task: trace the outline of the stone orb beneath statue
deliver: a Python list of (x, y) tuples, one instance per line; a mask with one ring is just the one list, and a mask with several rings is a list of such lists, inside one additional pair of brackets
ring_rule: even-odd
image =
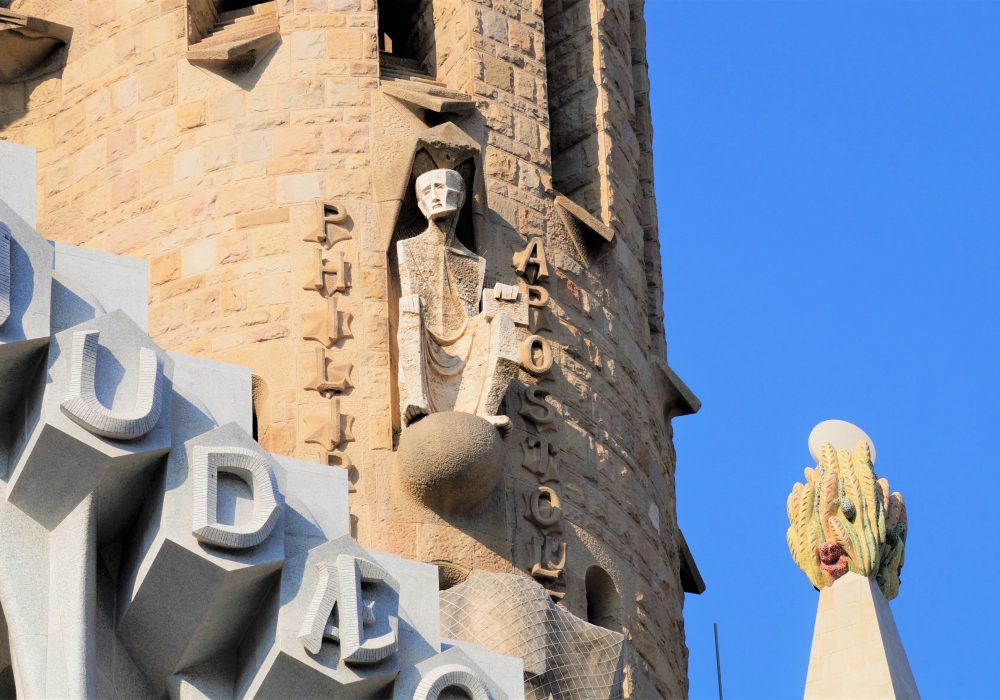
[(443, 412), (428, 415), (404, 429), (400, 437), (396, 459), (397, 483), (412, 496), (435, 511), (451, 514), (469, 510), (480, 503), (488, 496), (499, 481), (503, 471), (503, 452), (501, 435), (493, 424), (481, 417), (472, 414), (459, 412)]

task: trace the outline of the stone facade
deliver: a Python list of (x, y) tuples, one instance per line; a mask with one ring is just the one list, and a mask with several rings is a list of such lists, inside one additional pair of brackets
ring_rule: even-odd
[[(462, 582), (474, 571), (524, 573), (544, 584), (560, 607), (627, 635), (622, 691), (629, 697), (680, 696), (687, 690), (682, 594), (699, 582), (676, 521), (671, 418), (698, 410), (698, 402), (666, 364), (641, 0), (276, 0), (226, 14), (216, 0), (12, 0), (10, 10), (73, 29), (67, 44), (24, 80), (0, 84), (0, 138), (38, 149), (38, 230), (50, 239), (145, 259), (150, 263), (150, 334), (160, 347), (251, 367), (257, 438), (272, 453), (345, 468), (350, 482), (351, 531), (364, 546), (438, 565), (444, 587)], [(483, 501), (447, 514), (397, 488), (397, 448), (403, 435), (398, 388), (399, 272), (395, 245), (425, 228), (413, 195), (415, 176), (436, 167), (454, 168), (468, 185), (457, 237), (485, 262), (485, 283), (517, 286), (523, 310), (512, 315), (522, 364), (501, 405), (512, 426), (502, 440), (502, 475)]]

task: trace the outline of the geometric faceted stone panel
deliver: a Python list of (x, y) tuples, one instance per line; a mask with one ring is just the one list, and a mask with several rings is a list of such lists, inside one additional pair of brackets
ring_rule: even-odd
[(3, 383), (3, 390), (0, 394), (0, 420), (8, 417), (15, 405), (22, 401), (30, 381), (49, 341), (53, 251), (51, 244), (40, 237), (28, 223), (4, 202), (0, 199), (0, 319), (0, 379)]
[(282, 571), (280, 585), (275, 589), (243, 644), (240, 657), (245, 660), (237, 681), (237, 697), (334, 697), (353, 698), (389, 696), (393, 682), (399, 671), (399, 584), (364, 549), (348, 536), (289, 554)]
[[(235, 648), (274, 581), (284, 561), (284, 509), (275, 487), (277, 462), (234, 422), (190, 438), (187, 433), (199, 431), (209, 419), (195, 403), (177, 398), (174, 445), (162, 477), (162, 488), (157, 489), (138, 520), (136, 546), (124, 556), (117, 631), (131, 655), (153, 684), (161, 691), (169, 676), (210, 660), (223, 651)], [(209, 475), (197, 463), (213, 461), (211, 498), (207, 497), (205, 480)], [(226, 470), (241, 472), (239, 478), (226, 478)], [(221, 533), (221, 546), (211, 532)]]
[(125, 313), (117, 311), (56, 334), (50, 343), (43, 387), (31, 402), (24, 428), (13, 435), (16, 458), (7, 499), (51, 531), (89, 493), (95, 493), (99, 539), (105, 540), (131, 519), (143, 498), (153, 469), (170, 448), (170, 412), (166, 397), (170, 396), (173, 361)]

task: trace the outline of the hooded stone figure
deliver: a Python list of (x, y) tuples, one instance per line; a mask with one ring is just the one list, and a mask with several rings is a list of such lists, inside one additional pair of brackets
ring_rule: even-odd
[(463, 177), (455, 170), (439, 169), (421, 174), (416, 181), (417, 204), (429, 223), (424, 233), (396, 243), (401, 292), (398, 330), (400, 407), (404, 427), (431, 413), (454, 411), (477, 415), (496, 425), (503, 433), (510, 429), (509, 417), (496, 415), (508, 386), (517, 373), (517, 344), (514, 323), (506, 313), (492, 310), (496, 304), (483, 304), (488, 310), (481, 311), (481, 302), (488, 300), (516, 301), (518, 292), (515, 286), (499, 284), (488, 290), (483, 290), (486, 260), (466, 248), (455, 236), (458, 216), (466, 195)]

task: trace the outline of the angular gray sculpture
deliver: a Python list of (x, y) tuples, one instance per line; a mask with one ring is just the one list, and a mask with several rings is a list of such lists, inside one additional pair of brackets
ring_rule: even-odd
[[(53, 250), (2, 200), (4, 179), (0, 179), (0, 217), (10, 230), (10, 314), (0, 326), (0, 377), (20, 389), (0, 418), (11, 427), (0, 446), (0, 524), (0, 695), (31, 697), (309, 697), (343, 691), (343, 697), (391, 697), (399, 676), (432, 659), (447, 657), (454, 668), (429, 682), (430, 693), (458, 688), (490, 688), (491, 698), (523, 698), (521, 662), (467, 645), (469, 662), (442, 648), (436, 567), (367, 552), (348, 536), (347, 479), (345, 471), (268, 454), (250, 437), (251, 406), (249, 370), (163, 352), (123, 310), (105, 314), (103, 308), (132, 307), (128, 299), (116, 299), (103, 279), (91, 294), (79, 280), (52, 280)], [(113, 276), (130, 267), (109, 256), (61, 247), (60, 251), (101, 275)], [(126, 274), (119, 293), (129, 299), (145, 294), (146, 281)], [(49, 312), (61, 330), (50, 337)], [(0, 143), (0, 163), (5, 163), (7, 145)]]

